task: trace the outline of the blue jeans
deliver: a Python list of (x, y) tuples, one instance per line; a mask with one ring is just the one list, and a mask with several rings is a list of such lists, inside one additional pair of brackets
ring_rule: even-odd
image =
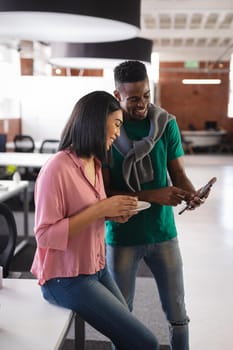
[(119, 289), (111, 277), (106, 268), (92, 275), (80, 275), (76, 277), (66, 278), (54, 278), (49, 280), (41, 287), (44, 298), (51, 303), (76, 311), (79, 315), (93, 327), (106, 336), (111, 339), (116, 348), (120, 350), (140, 350), (144, 349), (151, 350), (159, 350), (159, 345), (154, 335), (135, 317), (131, 313)]
[(184, 298), (184, 287), (183, 280), (182, 261), (177, 238), (167, 241), (154, 244), (131, 246), (107, 246), (107, 265), (110, 272), (119, 287), (127, 302), (130, 310), (132, 311), (135, 291), (135, 287), (137, 271), (140, 260), (143, 259), (151, 271), (157, 283), (159, 294), (163, 309), (168, 319), (171, 332), (171, 346), (173, 350), (188, 350), (189, 346), (188, 325), (189, 319), (186, 313)]

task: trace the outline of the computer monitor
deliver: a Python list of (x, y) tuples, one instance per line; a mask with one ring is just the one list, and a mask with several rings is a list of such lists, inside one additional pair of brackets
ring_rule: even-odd
[(218, 130), (218, 125), (217, 121), (206, 121), (205, 124), (205, 130)]
[(5, 134), (0, 134), (0, 152), (6, 152), (6, 147), (7, 135)]

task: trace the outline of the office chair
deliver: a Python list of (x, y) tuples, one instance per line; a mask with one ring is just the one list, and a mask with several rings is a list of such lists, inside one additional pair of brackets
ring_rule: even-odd
[(13, 140), (14, 144), (14, 151), (17, 152), (34, 152), (35, 148), (35, 144), (33, 138), (29, 135), (16, 134)]
[[(6, 152), (6, 147), (7, 135), (5, 134), (0, 134), (0, 152)], [(5, 166), (1, 166), (0, 169), (0, 179), (4, 179), (7, 178), (6, 169), (6, 167)]]
[(0, 152), (6, 152), (6, 147), (7, 135), (5, 134), (0, 134)]
[(14, 254), (15, 246), (16, 248), (17, 229), (15, 219), (13, 214), (9, 207), (4, 204), (5, 203), (0, 203), (0, 228), (1, 226), (0, 233), (0, 265), (3, 266), (3, 276), (4, 278), (8, 277), (9, 273), (9, 267)]
[(181, 138), (182, 146), (184, 150), (185, 153), (193, 154), (194, 153), (193, 150), (193, 146), (192, 148), (193, 142), (191, 141), (186, 140), (184, 136), (183, 136), (181, 132)]
[(218, 151), (221, 153), (225, 153), (224, 152), (228, 153), (232, 153), (233, 151), (233, 133), (227, 133), (227, 134), (222, 136), (221, 143), (220, 143)]
[(39, 150), (39, 153), (55, 153), (57, 152), (60, 140), (54, 139), (44, 139), (42, 143)]
[[(16, 134), (13, 140), (14, 144), (14, 151), (17, 152), (25, 152), (27, 153), (34, 152), (35, 148), (35, 143), (33, 139), (30, 135)], [(37, 175), (33, 167), (19, 167), (18, 170), (23, 180), (33, 181), (35, 180)]]

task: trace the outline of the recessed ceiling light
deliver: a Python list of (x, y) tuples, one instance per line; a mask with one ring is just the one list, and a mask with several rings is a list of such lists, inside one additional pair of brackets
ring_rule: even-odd
[(221, 79), (183, 79), (182, 82), (184, 84), (212, 84), (216, 85), (221, 84)]

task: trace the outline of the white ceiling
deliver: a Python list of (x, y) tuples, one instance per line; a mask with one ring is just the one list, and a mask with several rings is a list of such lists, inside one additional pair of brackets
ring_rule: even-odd
[(229, 60), (230, 56), (233, 51), (233, 0), (141, 0), (141, 29), (138, 36), (153, 40), (153, 51), (158, 52), (160, 56), (160, 61), (178, 61), (193, 60), (214, 61)]
[(228, 60), (233, 50), (233, 0), (141, 0), (141, 26), (140, 37), (147, 38), (153, 40), (153, 51), (157, 51), (160, 55), (160, 61), (199, 60)]

